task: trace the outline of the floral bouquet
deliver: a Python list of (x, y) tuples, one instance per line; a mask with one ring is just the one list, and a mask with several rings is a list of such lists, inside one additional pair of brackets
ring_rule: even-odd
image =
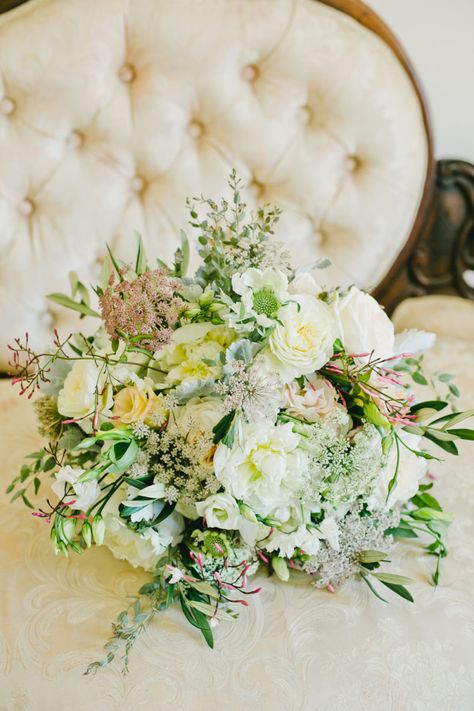
[(452, 411), (458, 391), (449, 374), (442, 374), (430, 385), (446, 388), (448, 396), (417, 403), (409, 383), (429, 384), (421, 368), (421, 350), (432, 341), (431, 335), (412, 331), (395, 338), (392, 323), (372, 296), (356, 288), (324, 288), (325, 259), (295, 272), (288, 252), (271, 237), (279, 211), (266, 206), (247, 220), (237, 178), (231, 174), (232, 202), (196, 199), (188, 204), (202, 262), (194, 276), (186, 276), (189, 248), (184, 232), (172, 266), (148, 263), (141, 241), (133, 267), (111, 255), (97, 288), (98, 312), (91, 307), (87, 288), (71, 274), (72, 297), (52, 293), (51, 300), (101, 321), (92, 337), (79, 332), (62, 339), (56, 331), (52, 352), (36, 354), (25, 338), (10, 346), (21, 392), (33, 396), (40, 432), (49, 443), (31, 455), (8, 490), (30, 507), (29, 488), (39, 491), (42, 472), (52, 477), (52, 494), (34, 514), (50, 524), (53, 550), (60, 554), (81, 553), (93, 545), (107, 546), (115, 556), (147, 570), (151, 576), (127, 610), (119, 614), (103, 660), (89, 665), (89, 673), (109, 663), (122, 648), (126, 667), (130, 647), (155, 614), (175, 603), (212, 648), (214, 626), (236, 616), (235, 610), (260, 591), (250, 580), (260, 567), (286, 582), (296, 570), (305, 573), (314, 586), (333, 592), (355, 575), (380, 599), (388, 590), (412, 602), (408, 578), (386, 570), (387, 557), (398, 539), (428, 537), (427, 552), (437, 559), (433, 579), (437, 585), (440, 561), (446, 554), (445, 533), (451, 519), (430, 492), (426, 461), (436, 457), (423, 448), (423, 438), (456, 455), (456, 438), (473, 439), (473, 431), (457, 427), (470, 414)]

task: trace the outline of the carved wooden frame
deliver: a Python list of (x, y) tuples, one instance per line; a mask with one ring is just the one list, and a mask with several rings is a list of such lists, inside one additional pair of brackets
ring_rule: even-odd
[[(441, 160), (436, 163), (433, 154), (433, 140), (429, 112), (420, 82), (411, 63), (399, 42), (391, 31), (375, 12), (359, 0), (316, 0), (347, 14), (380, 37), (392, 50), (406, 71), (419, 98), (426, 134), (428, 153), (425, 183), (416, 218), (409, 236), (392, 266), (372, 293), (391, 313), (397, 304), (407, 297), (428, 294), (455, 294), (474, 300), (474, 165), (462, 160)], [(5, 12), (29, 0), (0, 0), (0, 12)]]

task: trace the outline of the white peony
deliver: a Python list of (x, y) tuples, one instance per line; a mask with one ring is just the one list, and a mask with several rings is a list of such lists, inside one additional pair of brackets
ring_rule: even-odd
[(184, 524), (182, 517), (178, 514), (173, 513), (155, 527), (146, 529), (140, 534), (130, 529), (127, 525), (119, 516), (108, 512), (104, 517), (106, 529), (104, 543), (111, 551), (116, 558), (126, 560), (134, 567), (140, 567), (148, 571), (153, 571), (161, 557), (165, 554), (170, 545), (175, 545), (181, 540)]
[[(56, 479), (51, 488), (59, 499), (63, 499), (63, 503), (72, 508), (87, 512), (93, 504), (98, 500), (101, 494), (101, 490), (96, 480), (78, 483), (78, 479), (86, 470), (68, 465), (61, 468), (55, 475)], [(65, 496), (66, 491), (70, 491), (72, 486), (73, 492)]]
[(369, 354), (373, 351), (375, 358), (388, 358), (393, 356), (395, 339), (393, 325), (386, 313), (373, 297), (353, 286), (344, 297), (337, 299), (334, 308), (339, 324), (341, 339), (347, 353), (352, 354)]
[(337, 323), (332, 310), (326, 303), (312, 296), (303, 294), (295, 297), (293, 301), (280, 309), (279, 314), (279, 321), (269, 339), (269, 346), (270, 356), (276, 370), (287, 383), (296, 377), (317, 371), (328, 361), (333, 352), (333, 345), (338, 336)]
[(196, 508), (199, 515), (204, 516), (208, 527), (226, 529), (230, 530), (238, 528), (241, 518), (238, 504), (233, 497), (225, 493), (219, 493), (209, 497), (204, 501), (196, 503)]
[(58, 411), (63, 415), (70, 418), (81, 419), (94, 414), (97, 405), (99, 413), (109, 410), (113, 405), (112, 389), (106, 379), (103, 369), (99, 368), (93, 360), (80, 360), (75, 362), (65, 379), (63, 386), (58, 396)]
[(242, 424), (232, 448), (220, 443), (214, 456), (214, 465), (216, 476), (229, 494), (246, 503), (256, 512), (264, 516), (269, 515), (275, 508), (287, 506), (298, 494), (305, 480), (308, 469), (307, 455), (299, 447), (301, 437), (293, 432), (290, 424), (278, 425), (259, 423), (257, 424)]

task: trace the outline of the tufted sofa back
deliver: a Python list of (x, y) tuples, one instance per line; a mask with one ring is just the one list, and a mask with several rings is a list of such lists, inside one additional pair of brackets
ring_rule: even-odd
[(68, 270), (75, 270), (86, 283), (96, 278), (108, 243), (121, 255), (129, 256), (135, 247), (135, 230), (141, 233), (149, 253), (167, 259), (173, 251), (180, 227), (186, 227), (185, 197), (199, 193), (215, 196), (223, 193), (231, 166), (244, 178), (249, 205), (271, 201), (284, 209), (278, 236), (289, 244), (298, 264), (325, 253), (334, 259), (347, 278), (367, 288), (378, 283), (386, 274), (412, 230), (426, 182), (428, 159), (428, 141), (422, 105), (410, 76), (389, 45), (349, 15), (317, 0), (54, 0), (35, 0), (0, 18), (0, 366), (6, 366), (5, 342), (28, 329), (36, 346), (43, 345), (62, 314), (43, 297), (47, 292), (66, 290)]

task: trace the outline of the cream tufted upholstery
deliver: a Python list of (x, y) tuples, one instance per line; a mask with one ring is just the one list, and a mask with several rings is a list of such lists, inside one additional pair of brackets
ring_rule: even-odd
[(0, 366), (6, 366), (5, 342), (28, 329), (36, 345), (48, 341), (51, 329), (63, 315), (42, 297), (51, 290), (67, 290), (67, 272), (74, 268), (87, 283), (95, 279), (108, 241), (120, 255), (132, 253), (135, 229), (142, 233), (149, 252), (168, 259), (175, 245), (178, 228), (186, 225), (185, 197), (199, 191), (216, 196), (222, 192), (232, 165), (245, 178), (249, 202), (275, 201), (284, 210), (279, 235), (290, 244), (299, 263), (320, 254), (332, 255), (348, 278), (364, 286), (375, 285), (387, 271), (408, 236), (416, 214), (426, 175), (427, 149), (421, 110), (413, 85), (391, 50), (375, 35), (344, 14), (313, 0), (50, 0), (36, 0), (4, 16), (0, 22), (0, 305), (1, 317)]

